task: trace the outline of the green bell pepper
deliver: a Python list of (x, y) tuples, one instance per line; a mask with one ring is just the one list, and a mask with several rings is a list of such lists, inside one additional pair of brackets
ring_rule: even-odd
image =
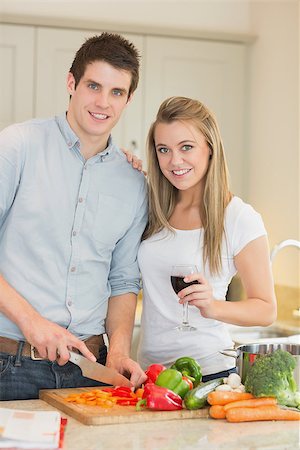
[(190, 385), (188, 380), (183, 379), (182, 373), (174, 369), (170, 368), (164, 370), (160, 372), (155, 382), (156, 385), (167, 388), (177, 394), (183, 399), (187, 393), (190, 389)]
[(202, 375), (201, 368), (198, 362), (194, 359), (190, 357), (182, 357), (178, 359), (177, 359), (173, 365), (172, 364), (171, 369), (174, 369), (180, 372), (184, 376), (188, 377), (189, 379), (193, 381), (193, 386), (195, 387), (199, 385), (202, 379)]

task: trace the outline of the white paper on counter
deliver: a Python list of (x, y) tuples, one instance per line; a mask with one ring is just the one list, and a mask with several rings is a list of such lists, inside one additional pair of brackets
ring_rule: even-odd
[(55, 411), (31, 411), (0, 408), (0, 448), (10, 448), (14, 447), (21, 448), (37, 448), (41, 449), (46, 448), (51, 449), (49, 448), (55, 449), (59, 447), (60, 428), (61, 416), (59, 412)]

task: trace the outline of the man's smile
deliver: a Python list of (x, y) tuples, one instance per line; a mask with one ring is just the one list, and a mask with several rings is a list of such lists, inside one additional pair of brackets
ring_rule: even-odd
[(89, 112), (92, 117), (98, 120), (103, 120), (108, 118), (110, 116), (101, 113), (97, 113)]

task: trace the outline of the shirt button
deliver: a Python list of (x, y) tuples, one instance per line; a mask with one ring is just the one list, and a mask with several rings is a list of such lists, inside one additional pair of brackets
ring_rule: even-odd
[(68, 306), (72, 306), (73, 302), (70, 300), (68, 300)]
[(79, 197), (78, 202), (81, 203), (83, 202), (83, 198), (81, 197)]
[(72, 271), (70, 272), (75, 272), (76, 271), (76, 267), (74, 266), (73, 267), (72, 266), (70, 270)]
[(72, 233), (73, 236), (76, 236), (77, 234), (76, 230), (75, 232), (74, 230)]

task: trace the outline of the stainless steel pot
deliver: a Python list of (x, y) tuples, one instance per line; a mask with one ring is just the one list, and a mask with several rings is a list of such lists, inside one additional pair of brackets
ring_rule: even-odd
[(236, 364), (237, 370), (242, 379), (242, 383), (244, 383), (249, 367), (253, 364), (255, 360), (258, 355), (264, 355), (268, 353), (271, 353), (279, 349), (287, 351), (293, 355), (296, 360), (296, 367), (294, 373), (295, 379), (297, 383), (299, 390), (300, 388), (300, 345), (298, 344), (272, 343), (268, 344), (250, 343), (245, 345), (241, 345), (236, 348), (232, 349), (227, 349), (221, 352), (224, 355), (236, 358)]

